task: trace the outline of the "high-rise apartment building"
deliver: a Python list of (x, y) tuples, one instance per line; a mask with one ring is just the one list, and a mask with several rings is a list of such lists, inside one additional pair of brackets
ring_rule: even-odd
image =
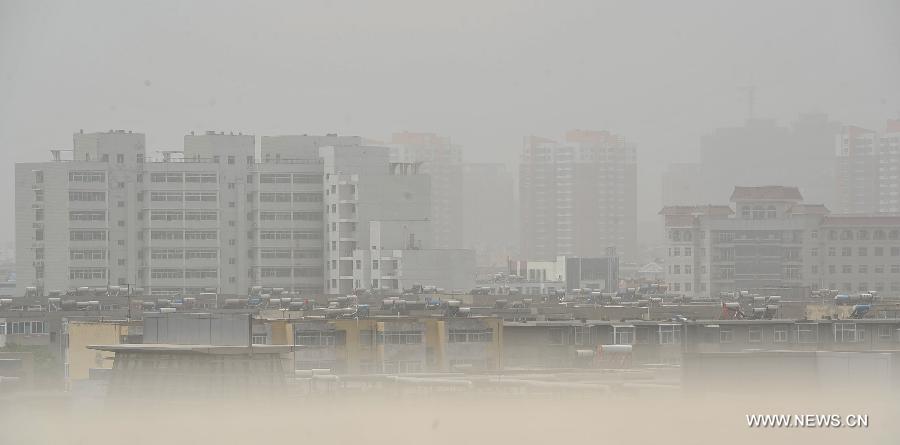
[(663, 205), (669, 206), (708, 202), (724, 202), (728, 197), (727, 192), (737, 185), (760, 186), (770, 184), (790, 184), (799, 186), (809, 201), (823, 203), (833, 207), (835, 200), (833, 183), (835, 176), (833, 154), (834, 139), (840, 132), (840, 124), (829, 119), (827, 115), (819, 113), (800, 114), (789, 126), (780, 125), (773, 119), (749, 119), (741, 126), (718, 128), (700, 139), (701, 158), (699, 163), (672, 163), (663, 177), (662, 191)]
[(453, 144), (450, 138), (430, 133), (401, 132), (392, 135), (390, 146), (391, 161), (401, 163), (420, 163), (419, 171), (430, 177), (431, 186), (430, 197), (430, 217), (432, 221), (432, 243), (435, 248), (446, 249), (460, 249), (463, 245), (463, 236), (462, 169), (462, 152), (459, 146)]
[(835, 154), (837, 163), (836, 168), (837, 173), (835, 182), (838, 210), (842, 213), (900, 213), (900, 120), (889, 120), (885, 132), (881, 134), (877, 132), (854, 126), (846, 126), (837, 138)]
[(636, 215), (637, 197), (636, 150), (624, 137), (601, 131), (575, 131), (567, 132), (564, 143), (533, 136), (526, 139), (520, 165), (521, 257), (544, 260), (564, 256), (596, 257), (612, 255), (634, 260), (636, 253)]
[(488, 268), (505, 266), (508, 258), (518, 256), (518, 216), (515, 200), (514, 181), (505, 164), (494, 163), (464, 163), (462, 169), (462, 199), (464, 207), (463, 220), (463, 238), (464, 248), (476, 250), (478, 266)]
[[(357, 289), (403, 289), (404, 280), (375, 285), (372, 279), (358, 280), (352, 267), (341, 286), (331, 280), (343, 280), (338, 263), (354, 256), (356, 246), (369, 246), (370, 221), (382, 221), (381, 238), (403, 237), (405, 245), (390, 244), (392, 248), (421, 249), (420, 239), (430, 239), (428, 178), (414, 173), (414, 165), (389, 163), (387, 147), (363, 147), (360, 137), (322, 136), (264, 136), (257, 156), (254, 136), (217, 133), (185, 136), (183, 152), (164, 152), (160, 158), (147, 157), (144, 135), (121, 130), (103, 133), (75, 134), (71, 159), (54, 150), (50, 162), (16, 164), (16, 194), (17, 296), (24, 295), (27, 287), (44, 296), (50, 291), (118, 285), (144, 289), (145, 294), (159, 296), (190, 295), (208, 291), (227, 296), (243, 296), (255, 285), (302, 293), (344, 293)], [(458, 264), (446, 264), (442, 276), (417, 271), (416, 261), (390, 262), (405, 281), (432, 280), (424, 285), (474, 287), (474, 252), (430, 250), (424, 265), (450, 258)], [(418, 221), (395, 227), (390, 221)], [(332, 193), (340, 185), (349, 195)], [(458, 281), (445, 280), (461, 270)]]

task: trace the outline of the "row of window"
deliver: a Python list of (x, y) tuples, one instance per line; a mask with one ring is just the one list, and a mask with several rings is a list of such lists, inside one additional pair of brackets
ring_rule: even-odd
[(493, 339), (493, 331), (490, 329), (450, 329), (448, 335), (448, 342), (455, 343), (491, 342)]
[(854, 240), (883, 240), (887, 239), (892, 240), (896, 240), (900, 239), (900, 230), (895, 229), (889, 230), (878, 229), (871, 231), (864, 229), (855, 231), (847, 229), (842, 230), (829, 230), (828, 235), (829, 240)]
[(70, 249), (70, 260), (105, 260), (108, 252), (104, 249)]
[(299, 231), (277, 230), (263, 230), (259, 232), (259, 240), (288, 240), (295, 239), (293, 240), (306, 239), (322, 239), (323, 235), (321, 231)]
[[(322, 258), (322, 251), (317, 249), (313, 250), (305, 249), (275, 248), (263, 248), (258, 250), (259, 257), (262, 259), (282, 259), (315, 258)], [(251, 257), (253, 256), (253, 252), (251, 251)]]
[(178, 172), (164, 172), (162, 173), (150, 173), (150, 179), (152, 183), (198, 183), (213, 184), (217, 183), (217, 173)]
[(47, 334), (47, 327), (45, 322), (41, 321), (17, 321), (15, 322), (0, 322), (0, 335), (29, 334)]
[(185, 191), (151, 191), (150, 196), (151, 201), (158, 202), (215, 202), (218, 198), (217, 192), (207, 191), (209, 192)]
[(217, 231), (213, 230), (150, 230), (150, 240), (216, 240), (218, 237)]
[(107, 234), (105, 230), (70, 230), (70, 241), (105, 241), (107, 238)]
[(218, 220), (218, 214), (216, 211), (202, 210), (151, 210), (149, 217), (151, 221), (214, 221)]
[(106, 179), (106, 174), (102, 171), (70, 171), (68, 174), (68, 178), (69, 182), (86, 183), (105, 183)]
[(100, 191), (68, 191), (69, 201), (76, 202), (74, 201), (91, 202), (106, 202), (106, 192)]
[(259, 182), (262, 184), (318, 184), (322, 183), (322, 179), (320, 175), (292, 173), (264, 173), (259, 175)]
[(69, 278), (73, 280), (80, 280), (78, 279), (88, 280), (105, 279), (107, 275), (107, 268), (69, 268)]
[(106, 221), (106, 210), (91, 210), (87, 211), (69, 211), (69, 221), (95, 222), (102, 222)]
[(218, 278), (218, 269), (175, 269), (153, 268), (150, 273), (150, 277), (154, 279), (213, 279)]
[[(873, 256), (885, 256), (886, 249), (880, 245), (879, 247), (873, 247), (872, 250)], [(850, 247), (841, 247), (841, 256), (846, 257), (853, 256), (853, 249)], [(868, 256), (869, 252), (869, 247), (857, 247), (857, 256)], [(900, 246), (893, 246), (889, 248), (890, 256), (900, 256)], [(831, 257), (837, 256), (837, 247), (829, 247), (827, 253)], [(813, 256), (818, 256), (818, 249), (812, 249), (810, 253)]]
[(259, 214), (260, 221), (321, 221), (323, 217), (323, 212), (302, 212), (298, 211), (294, 212), (286, 211), (264, 211)]
[[(889, 269), (884, 265), (876, 265), (870, 269), (876, 273), (884, 273)], [(858, 265), (856, 269), (858, 273), (864, 274), (869, 273), (870, 270), (869, 265)], [(853, 265), (841, 265), (841, 273), (848, 274), (853, 273)], [(900, 264), (894, 264), (889, 266), (890, 273), (895, 274), (900, 274)], [(828, 274), (837, 274), (837, 266), (833, 265), (828, 265)], [(818, 266), (814, 265), (810, 267), (813, 274), (818, 273)]]
[(250, 278), (280, 278), (301, 277), (319, 277), (323, 276), (323, 271), (321, 267), (258, 267), (249, 271)]
[(168, 249), (161, 249), (155, 248), (150, 250), (150, 258), (157, 260), (164, 260), (183, 259), (187, 260), (196, 259), (218, 259), (218, 251), (214, 249), (182, 249), (178, 248)]
[(321, 202), (323, 198), (320, 193), (294, 192), (295, 193), (287, 192), (259, 192), (259, 202)]

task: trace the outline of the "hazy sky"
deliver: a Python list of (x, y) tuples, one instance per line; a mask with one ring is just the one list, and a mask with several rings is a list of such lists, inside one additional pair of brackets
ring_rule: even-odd
[(569, 128), (609, 129), (638, 143), (641, 220), (654, 220), (660, 201), (659, 173), (668, 161), (697, 159), (700, 136), (718, 126), (741, 124), (746, 114), (746, 97), (737, 87), (757, 85), (757, 115), (777, 118), (786, 124), (799, 112), (822, 111), (843, 122), (881, 128), (884, 118), (900, 116), (900, 1), (802, 1), (602, 2), (594, 1), (427, 1), (173, 2), (49, 2), (0, 0), (0, 148), (8, 155), (0, 168), (7, 193), (0, 195), (0, 241), (13, 240), (13, 162), (47, 160), (49, 148), (71, 148), (72, 132), (126, 129), (145, 132), (150, 149), (179, 149), (185, 132), (212, 129), (261, 135), (334, 132), (383, 138), (399, 130), (432, 131), (448, 135), (464, 146), (466, 159), (515, 163), (525, 134), (559, 137)]

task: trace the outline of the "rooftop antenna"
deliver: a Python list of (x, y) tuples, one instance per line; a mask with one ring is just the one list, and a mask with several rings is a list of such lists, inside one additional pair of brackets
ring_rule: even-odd
[(747, 119), (749, 120), (754, 118), (755, 95), (756, 85), (747, 85), (745, 86), (738, 87), (738, 89), (747, 94)]

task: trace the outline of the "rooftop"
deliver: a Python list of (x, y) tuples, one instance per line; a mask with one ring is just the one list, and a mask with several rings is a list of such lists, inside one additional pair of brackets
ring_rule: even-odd
[(823, 222), (823, 226), (866, 225), (885, 225), (900, 226), (900, 215), (893, 214), (889, 215), (880, 214), (882, 215), (832, 215), (826, 216)]
[(266, 345), (240, 346), (193, 345), (161, 344), (119, 344), (117, 345), (90, 345), (86, 348), (97, 350), (117, 353), (120, 352), (137, 352), (150, 353), (154, 352), (159, 353), (165, 352), (174, 353), (193, 353), (215, 355), (264, 354), (278, 354), (292, 352), (294, 347), (289, 345)]
[(802, 201), (803, 199), (798, 187), (792, 186), (786, 186), (769, 185), (765, 186), (754, 186), (750, 187), (738, 186), (735, 187), (730, 199), (733, 202), (739, 200), (779, 200)]

